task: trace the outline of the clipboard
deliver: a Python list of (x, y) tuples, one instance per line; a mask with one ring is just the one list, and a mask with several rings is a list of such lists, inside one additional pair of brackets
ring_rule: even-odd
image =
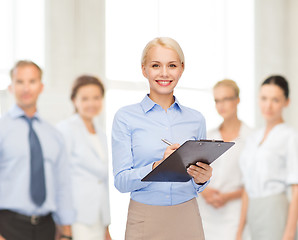
[(186, 169), (191, 165), (196, 164), (196, 162), (201, 162), (205, 163), (209, 165), (225, 152), (232, 147), (236, 143), (232, 142), (226, 142), (219, 140), (188, 140), (183, 144), (175, 151), (160, 164), (144, 177), (141, 181), (158, 182), (188, 182), (192, 177), (188, 174)]

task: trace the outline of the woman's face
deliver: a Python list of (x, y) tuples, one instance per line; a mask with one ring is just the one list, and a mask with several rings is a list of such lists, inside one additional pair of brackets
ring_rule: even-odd
[(223, 117), (223, 119), (228, 119), (237, 116), (237, 107), (240, 101), (239, 97), (237, 97), (235, 91), (232, 87), (224, 86), (217, 86), (213, 91), (216, 109), (219, 115)]
[(146, 59), (145, 64), (142, 65), (142, 71), (144, 76), (148, 79), (150, 87), (150, 96), (152, 95), (156, 96), (173, 94), (173, 91), (179, 80), (183, 72), (184, 67), (179, 58), (178, 54), (174, 50), (164, 47), (158, 45), (151, 48), (148, 53)]
[(78, 114), (84, 119), (88, 119), (90, 120), (92, 119), (101, 112), (103, 105), (103, 100), (102, 91), (99, 86), (92, 84), (88, 84), (90, 85), (86, 85), (79, 88), (75, 97), (73, 101), (74, 105), (77, 110)]
[(261, 87), (260, 92), (259, 105), (263, 116), (266, 121), (269, 122), (279, 121), (282, 117), (282, 112), (285, 107), (289, 105), (289, 99), (286, 99), (284, 92), (280, 87), (274, 84), (266, 84)]

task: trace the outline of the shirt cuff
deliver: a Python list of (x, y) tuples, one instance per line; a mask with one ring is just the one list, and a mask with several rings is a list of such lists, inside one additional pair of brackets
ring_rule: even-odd
[(202, 192), (207, 186), (209, 184), (210, 180), (209, 180), (202, 185), (200, 185), (196, 183), (195, 182), (193, 178), (191, 180), (193, 184), (194, 187), (198, 193)]
[(148, 174), (152, 171), (153, 167), (154, 162), (153, 164), (152, 162), (152, 164), (150, 164), (146, 166), (140, 168), (139, 177), (142, 179)]

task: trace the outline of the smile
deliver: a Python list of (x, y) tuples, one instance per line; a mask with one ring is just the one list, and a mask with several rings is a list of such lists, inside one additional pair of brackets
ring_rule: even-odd
[(157, 83), (161, 86), (169, 86), (170, 85), (172, 81), (170, 80), (156, 80)]

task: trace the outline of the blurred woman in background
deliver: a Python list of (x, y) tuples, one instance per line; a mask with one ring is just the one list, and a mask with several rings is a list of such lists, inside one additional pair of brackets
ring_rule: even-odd
[(230, 79), (225, 79), (216, 83), (213, 89), (213, 93), (217, 112), (223, 118), (223, 122), (216, 128), (207, 133), (208, 139), (220, 139), (226, 141), (232, 141), (236, 143), (232, 148), (218, 159), (212, 163), (213, 175), (210, 183), (198, 198), (205, 234), (207, 240), (231, 240), (235, 239), (240, 217), (241, 207), (241, 197), (243, 189), (242, 182), (242, 177), (239, 165), (239, 156), (244, 144), (244, 141), (250, 132), (250, 128), (237, 117), (237, 108), (240, 101), (239, 94), (239, 89), (236, 83)]
[(95, 77), (84, 75), (77, 78), (73, 85), (71, 97), (76, 113), (71, 117), (58, 124), (58, 126), (65, 138), (67, 145), (68, 154), (71, 162), (73, 193), (74, 203), (77, 214), (76, 221), (72, 226), (73, 236), (73, 240), (111, 240), (108, 228), (110, 221), (109, 199), (108, 178), (108, 158), (106, 136), (95, 119), (101, 111), (103, 106), (104, 87), (101, 81)]
[[(242, 233), (245, 223), (247, 222), (250, 232), (252, 240), (260, 240), (264, 239), (277, 240), (294, 240), (298, 215), (298, 136), (295, 130), (285, 123), (282, 115), (283, 111), (289, 104), (289, 89), (288, 84), (285, 78), (277, 75), (267, 78), (263, 83), (260, 90), (259, 106), (265, 122), (265, 126), (251, 134), (248, 138), (240, 158), (240, 165), (244, 179), (245, 190), (243, 196), (243, 205), (237, 240), (242, 240)], [(289, 202), (286, 194), (289, 186), (292, 194), (290, 202)]]

